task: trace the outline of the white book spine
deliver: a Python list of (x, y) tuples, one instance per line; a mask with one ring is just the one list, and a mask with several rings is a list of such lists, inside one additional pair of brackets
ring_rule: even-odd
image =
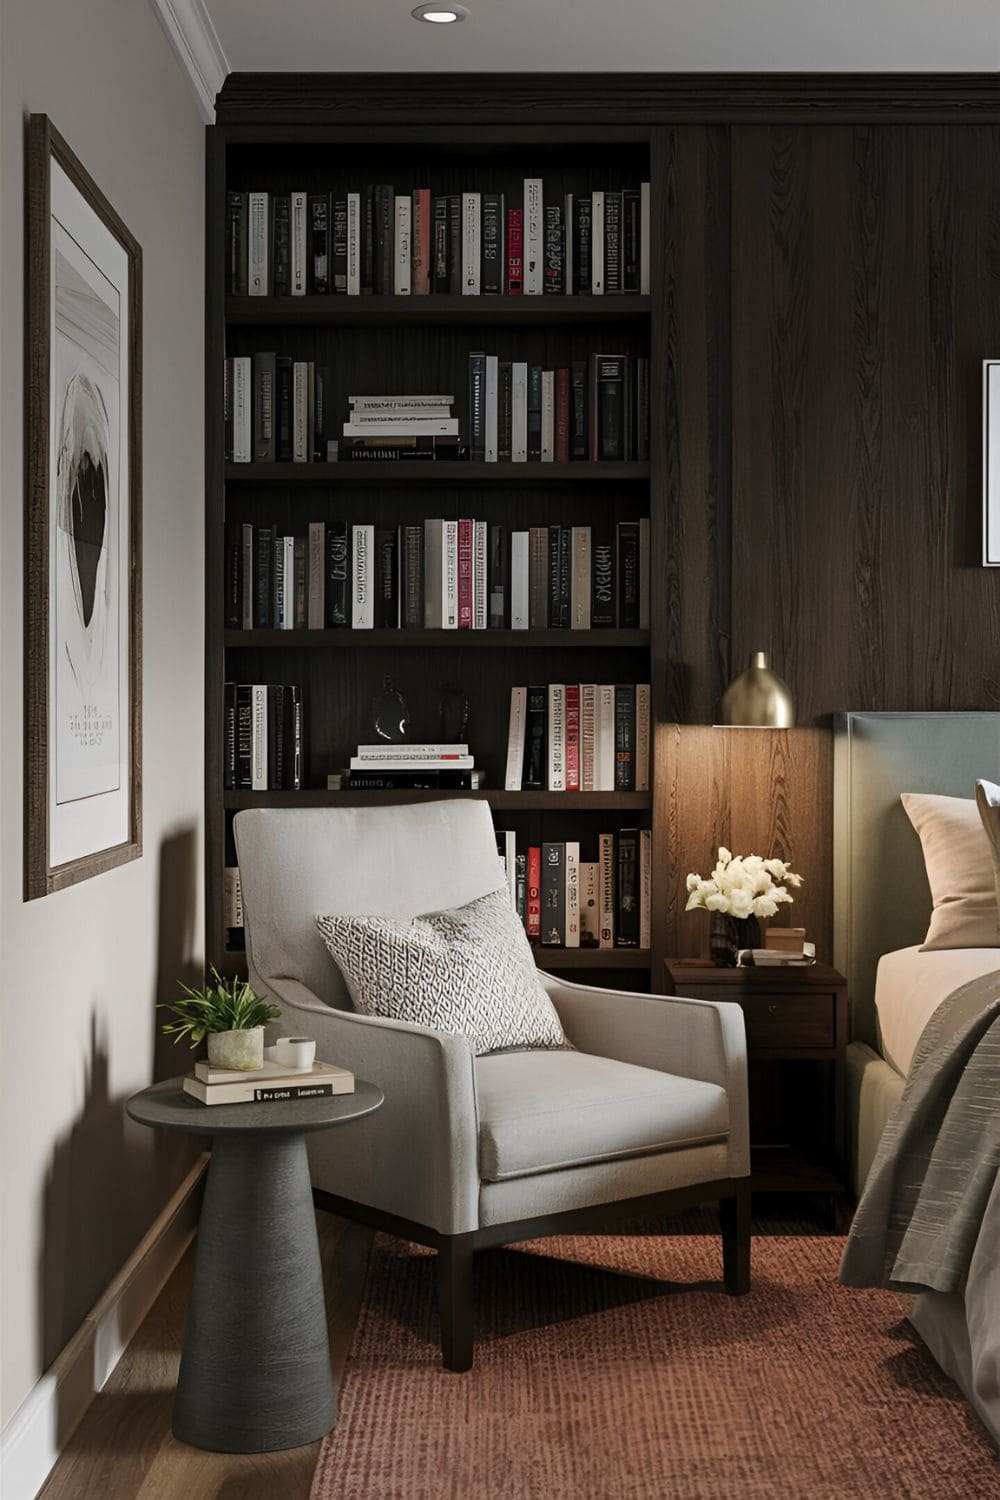
[(495, 463), (498, 459), (498, 396), (499, 356), (486, 355), (485, 403), (485, 461)]
[(267, 296), (269, 291), (269, 258), (268, 254), (270, 233), (268, 193), (264, 192), (250, 192), (248, 203), (248, 219), (249, 223), (248, 246), (249, 253), (248, 270), (248, 291), (251, 296)]
[(580, 684), (580, 786), (582, 791), (595, 791), (595, 768), (597, 689), (595, 684)]
[(651, 686), (647, 683), (638, 683), (636, 687), (635, 768), (635, 791), (646, 791), (650, 789), (651, 710)]
[(527, 462), (527, 362), (513, 361), (511, 369), (511, 457), (513, 462)]
[(309, 442), (309, 362), (298, 361), (293, 364), (293, 456), (293, 461), (299, 463), (308, 462), (310, 457)]
[(225, 868), (223, 893), (224, 905), (224, 927), (228, 929), (238, 929), (244, 926), (241, 884), (238, 866)]
[(374, 396), (348, 396), (349, 406), (356, 411), (380, 412), (386, 410), (407, 412), (411, 414), (417, 414), (431, 409), (435, 415), (440, 411), (448, 415), (454, 402), (454, 396), (449, 394), (398, 395), (398, 394)]
[(486, 630), (488, 621), (488, 523), (475, 520), (473, 538), (473, 629)]
[(614, 791), (615, 707), (614, 685), (600, 684), (597, 688), (597, 709), (595, 727), (595, 791)]
[(268, 734), (267, 689), (266, 685), (253, 684), (252, 689), (251, 749), (251, 790), (268, 790)]
[(604, 243), (605, 208), (604, 201), (605, 195), (603, 191), (595, 191), (592, 196), (591, 249), (592, 260), (591, 269), (591, 290), (594, 295), (604, 295), (604, 262), (605, 258)]
[(528, 629), (529, 623), (529, 531), (513, 531), (511, 535), (511, 596), (510, 600), (511, 626), (513, 630)]
[(350, 761), (350, 770), (387, 771), (420, 770), (428, 769), (466, 771), (474, 769), (474, 757), (469, 755), (461, 756), (416, 758), (404, 756), (395, 757), (389, 756), (377, 759), (366, 756), (351, 756)]
[(571, 589), (570, 612), (571, 628), (587, 630), (591, 628), (591, 526), (574, 526), (571, 535), (571, 552), (572, 558), (570, 583)]
[(523, 295), (541, 295), (543, 291), (543, 185), (541, 179), (525, 178), (523, 186), (523, 260), (524, 272)]
[(640, 187), (640, 280), (639, 289), (641, 295), (649, 295), (651, 288), (651, 224), (650, 203), (651, 195), (649, 182), (641, 182)]
[(308, 584), (307, 625), (309, 629), (322, 630), (325, 625), (325, 524), (321, 522), (309, 523), (308, 540)]
[(525, 686), (513, 686), (511, 692), (506, 768), (505, 773), (505, 791), (521, 791), (522, 780), (525, 734), (527, 690)]
[(564, 203), (564, 280), (563, 293), (571, 296), (574, 292), (574, 249), (575, 227), (575, 202), (573, 193), (566, 193)]
[(361, 219), (360, 194), (356, 192), (347, 193), (347, 294), (352, 295), (359, 295), (361, 290)]
[(458, 629), (458, 520), (446, 520), (444, 524), (443, 569), (443, 629)]
[(251, 523), (243, 523), (241, 528), (242, 542), (242, 629), (252, 629), (254, 624), (253, 615), (254, 591), (254, 529)]
[(639, 587), (639, 628), (648, 630), (650, 626), (650, 605), (649, 592), (650, 580), (649, 557), (649, 534), (650, 524), (648, 516), (639, 520), (639, 555), (638, 559), (639, 571), (638, 583)]
[(516, 909), (516, 832), (512, 830), (497, 830), (498, 840), (502, 835), (504, 847), (503, 853), (500, 857), (511, 900), (512, 906)]
[(394, 267), (393, 290), (396, 295), (411, 295), (411, 245), (412, 223), (412, 198), (407, 195), (398, 195), (395, 199), (395, 218)]
[(554, 370), (543, 370), (541, 385), (541, 461), (551, 463), (554, 459), (554, 414), (555, 394), (554, 390), (555, 374)]
[(281, 538), (283, 557), (283, 583), (281, 619), (277, 623), (281, 629), (291, 630), (294, 626), (295, 563), (294, 559), (295, 537), (285, 536)]
[(295, 296), (305, 296), (307, 288), (308, 196), (306, 192), (292, 192), (290, 196), (290, 267), (291, 293)]
[(567, 841), (565, 848), (565, 930), (564, 943), (567, 948), (578, 948), (580, 944), (580, 843)]
[(467, 295), (479, 295), (481, 291), (481, 194), (477, 192), (464, 192), (462, 196), (462, 246), (461, 253), (462, 275), (462, 294)]
[(600, 898), (599, 863), (590, 861), (580, 863), (580, 924), (581, 946), (590, 947), (598, 947), (600, 937)]
[(424, 628), (433, 629), (443, 628), (444, 616), (444, 594), (443, 590), (444, 560), (443, 519), (433, 518), (424, 521)]
[(383, 419), (372, 418), (368, 420), (344, 422), (343, 436), (371, 437), (384, 436), (391, 440), (393, 437), (446, 436), (458, 436), (459, 424), (457, 418), (429, 419), (414, 417), (387, 418)]
[(548, 791), (565, 792), (566, 745), (565, 684), (548, 684)]
[(232, 394), (233, 404), (233, 462), (251, 462), (252, 454), (252, 389), (251, 358), (247, 356), (234, 357)]
[(639, 947), (648, 950), (651, 946), (651, 831), (647, 829), (639, 829)]
[(614, 836), (610, 834), (599, 834), (599, 947), (603, 949), (614, 948)]
[(374, 592), (372, 570), (374, 543), (374, 524), (355, 524), (352, 528), (352, 629), (369, 629), (373, 627), (374, 604)]

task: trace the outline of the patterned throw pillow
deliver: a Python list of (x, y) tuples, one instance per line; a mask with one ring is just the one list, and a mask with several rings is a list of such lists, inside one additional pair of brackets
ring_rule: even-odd
[(477, 1055), (514, 1047), (557, 1048), (567, 1045), (558, 1016), (540, 981), (524, 930), (505, 887), (483, 896), (458, 909), (425, 914), (408, 921), (375, 916), (317, 916), (318, 929), (342, 973), (357, 1010), (363, 1014), (404, 1021), (468, 1037)]

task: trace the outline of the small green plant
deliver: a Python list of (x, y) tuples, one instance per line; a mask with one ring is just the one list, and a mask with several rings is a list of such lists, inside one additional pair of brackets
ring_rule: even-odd
[(208, 1033), (252, 1029), (280, 1017), (282, 1011), (257, 995), (248, 982), (237, 977), (224, 979), (213, 965), (211, 972), (212, 982), (196, 990), (179, 981), (184, 997), (174, 1002), (163, 1003), (157, 1007), (170, 1011), (177, 1019), (162, 1026), (164, 1034), (173, 1036), (175, 1045), (186, 1037), (193, 1050)]

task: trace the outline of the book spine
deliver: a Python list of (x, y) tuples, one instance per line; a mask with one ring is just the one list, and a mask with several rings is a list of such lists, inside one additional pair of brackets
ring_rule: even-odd
[(523, 686), (513, 686), (511, 691), (504, 790), (519, 792), (522, 788), (522, 774), (524, 758), (527, 689)]
[(469, 354), (469, 431), (470, 459), (474, 462), (484, 462), (486, 450), (486, 356), (484, 351), (475, 351)]
[(360, 295), (362, 287), (362, 217), (360, 192), (349, 192), (346, 198), (347, 217), (346, 226), (347, 239), (346, 252), (346, 291), (348, 295)]
[(275, 571), (275, 533), (272, 527), (259, 527), (255, 533), (254, 576), (254, 629), (271, 629), (276, 623), (273, 616), (273, 598)]
[(448, 293), (459, 295), (462, 291), (462, 253), (463, 241), (462, 194), (449, 194), (448, 202)]
[(651, 687), (649, 683), (640, 683), (635, 685), (635, 740), (634, 763), (634, 787), (636, 791), (650, 791), (651, 708)]
[(237, 684), (236, 693), (236, 747), (237, 765), (236, 784), (238, 789), (251, 789), (253, 784), (253, 690), (251, 684)]
[(440, 518), (427, 518), (424, 523), (423, 532), (424, 554), (424, 626), (428, 629), (442, 629), (444, 624), (444, 521)]
[(284, 721), (284, 687), (280, 685), (272, 685), (267, 690), (267, 713), (268, 789), (284, 789), (286, 772), (285, 758)]
[(513, 361), (511, 368), (511, 461), (516, 462), (526, 462), (528, 457), (528, 367), (525, 362)]
[(303, 726), (303, 709), (301, 692), (298, 686), (292, 685), (286, 692), (286, 703), (290, 709), (290, 739), (291, 753), (289, 758), (291, 779), (289, 789), (299, 791), (302, 786), (304, 751)]
[(458, 610), (458, 629), (471, 629), (473, 625), (473, 562), (474, 524), (471, 519), (460, 519), (457, 524), (458, 530), (458, 571), (457, 588)]
[(285, 537), (285, 557), (286, 577), (290, 585), (286, 590), (286, 614), (285, 629), (304, 629), (306, 622), (306, 554), (305, 537)]
[(580, 948), (580, 872), (580, 844), (575, 841), (565, 843), (565, 933), (564, 940), (566, 948)]
[(241, 624), (243, 629), (254, 629), (255, 574), (254, 567), (254, 526), (248, 522), (241, 525)]
[(275, 456), (277, 462), (291, 462), (293, 449), (292, 434), (293, 406), (293, 362), (288, 356), (277, 356), (275, 363), (275, 425), (276, 441)]
[(308, 262), (308, 194), (304, 192), (292, 192), (290, 196), (290, 260), (291, 292), (292, 296), (303, 296), (307, 294), (308, 278), (307, 272)]
[(565, 251), (564, 244), (563, 207), (560, 203), (546, 203), (544, 207), (544, 243), (543, 290), (545, 295), (559, 295), (564, 293)]
[(443, 598), (444, 610), (443, 629), (457, 629), (458, 625), (458, 520), (445, 520), (443, 530), (444, 543), (443, 552)]
[(395, 526), (377, 529), (375, 558), (376, 564), (374, 623), (376, 628), (395, 629), (399, 627), (400, 619), (399, 569), (398, 548), (398, 530)]
[(605, 214), (604, 191), (595, 191), (592, 195), (591, 236), (591, 285), (590, 290), (592, 295), (603, 295), (605, 290), (604, 274), (605, 264), (605, 246), (604, 242)]
[(487, 355), (485, 361), (484, 420), (485, 429), (484, 438), (484, 457), (486, 462), (496, 463), (498, 459), (498, 397), (499, 361), (497, 356)]
[(380, 790), (409, 789), (417, 790), (426, 789), (472, 790), (472, 771), (428, 769), (422, 770), (378, 770), (374, 771), (352, 770), (346, 774), (347, 784), (344, 789), (374, 791)]
[(548, 628), (563, 628), (560, 572), (561, 562), (561, 541), (562, 527), (553, 524), (548, 530)]
[(403, 586), (402, 592), (403, 606), (403, 616), (402, 623), (404, 628), (420, 628), (424, 622), (424, 547), (423, 528), (418, 525), (406, 525), (402, 528)]
[(498, 369), (497, 453), (499, 462), (510, 462), (512, 457), (512, 365), (510, 361), (499, 361)]
[(555, 462), (564, 463), (570, 460), (570, 371), (566, 366), (555, 371), (554, 451)]
[(638, 189), (627, 189), (622, 193), (621, 254), (621, 292), (628, 294), (638, 293), (640, 285), (640, 244), (641, 236), (640, 213), (640, 193)]
[(267, 296), (270, 292), (269, 263), (270, 217), (268, 194), (264, 192), (250, 192), (248, 202), (249, 226), (248, 281), (248, 294), (252, 296)]
[(584, 791), (596, 790), (595, 773), (597, 699), (596, 684), (581, 684), (580, 692), (580, 789)]
[(481, 295), (481, 194), (477, 192), (464, 192), (462, 196), (462, 283), (461, 290), (464, 295)]
[(531, 845), (527, 852), (526, 932), (529, 939), (537, 940), (540, 936), (541, 928), (541, 875), (542, 851), (540, 846)]
[(592, 195), (582, 194), (575, 199), (574, 247), (573, 255), (574, 263), (574, 281), (575, 291), (580, 294), (589, 294), (592, 289), (592, 244), (591, 233), (592, 211)]
[(298, 463), (310, 462), (311, 454), (309, 438), (309, 392), (310, 386), (308, 362), (297, 361), (293, 363), (292, 374), (293, 379), (292, 390), (293, 399), (292, 420), (292, 461)]
[(246, 296), (248, 287), (248, 194), (231, 190), (227, 194), (226, 240), (227, 292), (235, 296)]
[(411, 291), (413, 295), (427, 295), (431, 288), (431, 197), (429, 188), (416, 188), (412, 196), (411, 278)]
[(236, 684), (227, 681), (224, 685), (223, 712), (223, 781), (224, 789), (230, 790), (237, 788), (237, 707)]
[(223, 924), (230, 939), (244, 928), (244, 920), (241, 885), (238, 867), (229, 866), (224, 869), (223, 896)]
[(580, 946), (588, 948), (598, 948), (600, 939), (600, 882), (599, 877), (600, 867), (597, 861), (580, 863), (579, 877), (580, 897)]
[(287, 194), (272, 197), (272, 280), (273, 296), (290, 296), (291, 288), (290, 200)]
[(642, 295), (649, 295), (651, 286), (650, 200), (650, 182), (641, 182), (640, 187), (640, 269), (639, 290)]
[(600, 834), (598, 838), (599, 856), (599, 949), (612, 949), (615, 944), (615, 879), (614, 836), (610, 834)]
[(266, 686), (255, 684), (252, 688), (252, 731), (251, 790), (268, 790), (268, 690)]
[(330, 222), (331, 226), (328, 241), (327, 289), (341, 295), (348, 294), (349, 221), (348, 196), (340, 196), (332, 199), (329, 206)]
[(309, 229), (308, 283), (310, 292), (315, 295), (328, 294), (331, 290), (331, 251), (330, 194), (323, 193), (308, 195)]
[(254, 384), (253, 456), (256, 462), (274, 462), (276, 455), (276, 439), (274, 419), (275, 411), (275, 392), (276, 356), (272, 353), (258, 353), (253, 358)]
[(543, 264), (544, 256), (543, 189), (542, 180), (537, 178), (525, 178), (523, 186), (524, 221), (524, 295), (541, 295), (543, 291)]
[(642, 828), (638, 833), (638, 886), (639, 920), (638, 944), (641, 949), (648, 950), (651, 946), (651, 830)]
[(224, 624), (227, 629), (240, 629), (242, 624), (242, 603), (240, 570), (241, 556), (241, 545), (234, 543), (228, 543), (225, 550), (224, 605)]
[(375, 294), (392, 295), (394, 285), (395, 191), (391, 185), (380, 185), (376, 187), (375, 260)]
[(581, 787), (580, 771), (581, 763), (581, 704), (580, 700), (581, 690), (579, 684), (566, 684), (565, 689), (565, 791), (579, 791)]
[(373, 629), (374, 611), (374, 592), (372, 572), (374, 541), (374, 524), (353, 524), (352, 529), (352, 601), (351, 624), (353, 629)]
[(527, 461), (540, 461), (542, 454), (542, 371), (540, 366), (529, 366), (528, 370), (527, 391)]
[(431, 254), (431, 290), (437, 294), (448, 293), (448, 200), (446, 196), (435, 196), (432, 201)]
[(393, 294), (407, 296), (411, 294), (412, 230), (412, 199), (407, 195), (399, 195), (394, 199), (395, 213), (393, 289)]
[(622, 289), (622, 194), (617, 191), (606, 191), (605, 196), (604, 234), (605, 254), (605, 294), (619, 294)]
[(635, 789), (635, 721), (636, 697), (634, 684), (617, 684), (615, 688), (615, 756), (614, 791), (631, 791)]
[(621, 829), (619, 833), (617, 843), (616, 876), (616, 891), (617, 947), (639, 947), (638, 834), (637, 829)]
[(638, 616), (640, 629), (650, 629), (650, 609), (649, 588), (650, 582), (649, 559), (649, 517), (642, 517), (639, 522), (638, 545)]
[(616, 623), (615, 582), (615, 549), (608, 533), (592, 535), (591, 554), (591, 628), (613, 628)]
[(638, 629), (640, 620), (639, 575), (639, 525), (632, 522), (623, 522), (618, 525), (617, 542), (617, 575), (618, 623), (621, 628)]
[(326, 531), (326, 565), (325, 620), (327, 628), (343, 628), (349, 624), (350, 616), (349, 591), (349, 549), (347, 525), (342, 521), (335, 521), (328, 524)]
[(520, 851), (515, 854), (515, 909), (522, 925), (526, 926), (527, 922), (528, 859), (527, 851)]
[(488, 597), (488, 524), (483, 521), (475, 521), (473, 532), (473, 629), (482, 630), (487, 629)]
[(325, 621), (325, 555), (326, 543), (324, 522), (310, 522), (308, 530), (308, 587), (307, 628), (314, 630), (324, 629)]
[(504, 241), (504, 195), (493, 193), (484, 193), (482, 199), (482, 246), (481, 291), (483, 295), (500, 295), (503, 291)]
[(250, 462), (252, 458), (252, 384), (251, 361), (250, 356), (236, 356), (232, 362), (232, 406), (233, 420), (232, 461), (236, 463)]
[(562, 238), (564, 258), (562, 291), (567, 295), (573, 295), (575, 286), (574, 271), (574, 239), (575, 207), (574, 194), (570, 192), (565, 194), (563, 207)]
[(516, 531), (511, 533), (510, 604), (510, 626), (512, 630), (529, 629), (530, 616), (529, 553), (529, 531)]
[(541, 924), (540, 943), (544, 946), (565, 946), (566, 897), (565, 882), (565, 844), (558, 842), (543, 842), (542, 847), (541, 876)]
[(489, 600), (487, 625), (492, 629), (503, 629), (506, 623), (507, 587), (507, 535), (505, 527), (499, 524), (490, 524), (488, 534), (488, 582)]
[(548, 612), (548, 529), (544, 527), (531, 527), (529, 531), (530, 547), (529, 570), (529, 624), (531, 629), (546, 629), (549, 623)]
[(543, 462), (553, 462), (555, 457), (555, 375), (553, 370), (542, 370), (541, 375), (540, 449), (540, 457)]
[(591, 629), (591, 528), (587, 526), (574, 526), (572, 532), (571, 624), (572, 629)]
[(595, 791), (614, 791), (615, 780), (615, 690), (612, 684), (599, 684), (597, 688), (595, 731)]
[(527, 691), (526, 708), (525, 753), (522, 781), (522, 790), (544, 790), (547, 784), (546, 772), (547, 766), (547, 688), (543, 686), (529, 686)]
[(524, 289), (523, 274), (523, 209), (509, 208), (507, 212), (507, 247), (505, 288), (507, 295), (521, 295)]
[(572, 364), (570, 370), (570, 456), (572, 460), (585, 460), (588, 456), (588, 427), (587, 378), (586, 363), (579, 361)]
[(370, 295), (374, 293), (375, 264), (375, 187), (370, 183), (366, 188), (362, 211), (361, 234), (361, 295)]
[(561, 684), (548, 684), (548, 754), (547, 785), (548, 791), (561, 792), (566, 791), (566, 713), (565, 686)]

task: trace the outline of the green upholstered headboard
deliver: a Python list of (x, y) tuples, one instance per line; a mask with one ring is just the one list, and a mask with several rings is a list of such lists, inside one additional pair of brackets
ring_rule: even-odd
[(922, 942), (926, 931), (931, 903), (919, 841), (900, 802), (900, 793), (910, 790), (973, 798), (978, 777), (1000, 781), (1000, 712), (899, 713), (889, 712), (851, 712), (835, 716), (834, 798), (834, 963), (848, 977), (854, 1038), (875, 1045), (874, 981), (878, 959), (884, 953)]

